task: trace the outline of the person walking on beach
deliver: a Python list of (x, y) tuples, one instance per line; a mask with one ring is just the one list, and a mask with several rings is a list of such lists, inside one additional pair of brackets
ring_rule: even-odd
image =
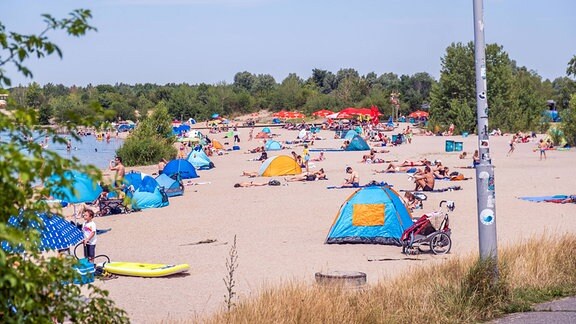
[(309, 166), (310, 154), (308, 146), (308, 144), (304, 144), (303, 154), (304, 158), (304, 164), (306, 169), (306, 173), (309, 173)]
[(239, 132), (237, 126), (234, 126), (233, 130), (234, 144), (239, 143), (240, 143)]
[(249, 136), (248, 141), (251, 141), (253, 138), (254, 127), (251, 127), (250, 131), (249, 132)]
[(515, 149), (516, 135), (515, 133), (512, 137), (511, 141), (509, 142), (509, 146), (510, 148), (508, 152), (507, 151), (507, 156), (509, 156), (513, 153)]
[(93, 220), (94, 216), (94, 212), (90, 209), (85, 209), (83, 212), (84, 223), (82, 225), (82, 231), (84, 238), (82, 242), (84, 246), (84, 255), (89, 261), (93, 263), (94, 261), (96, 244), (97, 240), (97, 232), (96, 225)]
[(125, 176), (125, 168), (122, 162), (122, 158), (117, 156), (114, 160), (110, 161), (110, 169), (111, 171), (115, 171), (114, 183), (115, 187), (119, 188), (123, 185), (123, 181)]
[(547, 159), (546, 155), (546, 151), (548, 147), (548, 144), (542, 139), (540, 139), (538, 147), (539, 149), (540, 155), (540, 159), (541, 161), (543, 156), (545, 161)]

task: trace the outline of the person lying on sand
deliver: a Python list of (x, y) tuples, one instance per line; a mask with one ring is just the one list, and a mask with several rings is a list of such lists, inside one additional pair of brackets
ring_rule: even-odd
[(380, 171), (376, 170), (372, 170), (376, 173), (386, 173), (405, 172), (410, 173), (418, 171), (416, 170), (418, 169), (412, 166), (404, 166), (392, 163), (389, 163), (388, 167), (385, 169)]
[(255, 171), (254, 172), (250, 171), (243, 171), (242, 176), (246, 176), (251, 178), (253, 177), (257, 177), (259, 174), (259, 172)]
[(234, 188), (238, 188), (243, 187), (241, 188), (248, 187), (264, 186), (268, 185), (268, 182), (255, 182), (252, 181), (248, 182), (243, 182), (234, 184)]
[(319, 171), (312, 173), (304, 173), (301, 175), (296, 176), (289, 178), (284, 178), (284, 180), (288, 182), (305, 181), (326, 180), (326, 175), (323, 168), (322, 167)]
[(324, 153), (325, 152), (320, 152), (319, 156), (315, 158), (313, 158), (309, 161), (324, 161), (326, 159)]

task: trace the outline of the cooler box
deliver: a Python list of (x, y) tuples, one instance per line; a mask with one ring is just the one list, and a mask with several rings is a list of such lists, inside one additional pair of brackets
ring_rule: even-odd
[(240, 150), (240, 147), (236, 145), (234, 145), (233, 148), (233, 150)]
[(463, 142), (454, 142), (454, 151), (463, 151)]
[(80, 277), (74, 280), (74, 284), (81, 284), (81, 285), (94, 282), (94, 277), (95, 269), (94, 265), (86, 258), (78, 259), (78, 263), (72, 267), (75, 271), (79, 273)]
[(454, 141), (452, 140), (446, 140), (445, 145), (445, 151), (448, 152), (453, 152), (454, 150)]

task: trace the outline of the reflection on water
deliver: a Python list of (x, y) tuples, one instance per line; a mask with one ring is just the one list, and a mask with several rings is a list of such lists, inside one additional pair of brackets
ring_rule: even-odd
[(77, 141), (70, 137), (72, 141), (72, 147), (70, 151), (67, 151), (65, 144), (56, 144), (50, 142), (47, 148), (49, 150), (57, 152), (60, 156), (68, 158), (75, 157), (79, 159), (83, 165), (91, 164), (101, 169), (108, 168), (110, 159), (111, 161), (114, 157), (117, 149), (121, 147), (123, 143), (123, 139), (111, 138), (109, 142), (105, 140), (97, 140), (95, 136), (91, 135), (81, 137), (81, 142)]

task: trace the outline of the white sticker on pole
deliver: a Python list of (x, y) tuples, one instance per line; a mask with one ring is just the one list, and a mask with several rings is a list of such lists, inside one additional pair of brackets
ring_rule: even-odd
[(490, 209), (484, 209), (480, 214), (480, 220), (482, 224), (487, 225), (491, 225), (493, 224), (495, 220), (494, 211)]

